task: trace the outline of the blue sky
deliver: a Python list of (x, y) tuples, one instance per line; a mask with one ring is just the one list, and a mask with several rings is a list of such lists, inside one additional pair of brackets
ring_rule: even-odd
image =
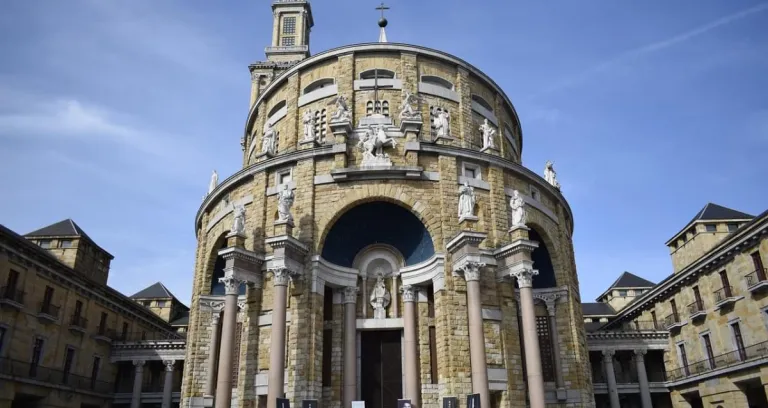
[[(657, 282), (672, 272), (665, 242), (709, 201), (754, 214), (766, 210), (768, 159), (768, 2), (693, 0), (626, 2), (604, 0), (535, 2), (531, 1), (390, 0), (388, 40), (429, 46), (457, 55), (486, 72), (506, 91), (521, 116), (524, 139), (524, 164), (541, 174), (546, 159), (554, 160), (564, 193), (574, 211), (576, 258), (584, 301), (594, 298), (625, 269)], [(109, 284), (129, 295), (161, 279), (185, 303), (190, 300), (195, 247), (194, 218), (214, 167), (224, 179), (241, 166), (239, 141), (248, 109), (249, 82), (247, 64), (264, 58), (263, 49), (271, 40), (271, 11), (267, 1), (140, 0), (122, 1), (79, 0), (61, 1), (5, 0), (0, 6), (0, 165), (4, 199), (0, 200), (0, 222), (22, 234), (71, 216), (101, 245), (114, 255)], [(376, 0), (315, 0), (312, 52), (347, 44), (374, 41), (378, 36)]]

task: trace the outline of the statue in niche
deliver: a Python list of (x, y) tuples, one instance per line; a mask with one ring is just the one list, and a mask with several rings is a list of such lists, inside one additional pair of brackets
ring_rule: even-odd
[(414, 110), (411, 104), (413, 100), (414, 101), (420, 100), (415, 96), (410, 93), (411, 92), (406, 91), (403, 99), (402, 104), (401, 110), (399, 116), (400, 120), (408, 120), (419, 119), (420, 113)]
[(331, 102), (336, 105), (336, 110), (331, 117), (331, 122), (340, 122), (351, 121), (351, 113), (348, 107), (346, 98), (343, 94), (338, 96)]
[(209, 184), (208, 193), (209, 194), (217, 187), (218, 183), (218, 175), (216, 170), (213, 170)]
[(525, 227), (527, 222), (527, 213), (525, 207), (525, 202), (523, 198), (520, 194), (518, 190), (514, 190), (512, 197), (510, 200), (510, 205), (512, 212), (512, 227)]
[(294, 194), (293, 189), (289, 188), (288, 184), (283, 184), (281, 189), (278, 193), (278, 222), (293, 222), (293, 217), (290, 211), (292, 206), (294, 202)]
[(275, 154), (275, 145), (277, 134), (272, 124), (268, 120), (264, 126), (264, 131), (262, 141), (262, 147), (261, 152), (264, 153)]
[(476, 198), (473, 187), (469, 186), (466, 181), (460, 188), (459, 195), (459, 206), (458, 213), (459, 217), (474, 217), (474, 213), (473, 213), (476, 202)]
[(245, 235), (245, 209), (243, 205), (235, 205), (233, 211), (234, 216), (233, 220), (233, 224), (230, 233), (232, 235)]
[(554, 165), (552, 161), (547, 161), (545, 166), (544, 175), (545, 180), (554, 187), (559, 190), (561, 186), (557, 179), (556, 173), (554, 169)]
[(483, 124), (479, 128), (482, 134), (483, 145), (482, 149), (495, 149), (494, 136), (496, 132), (490, 125), (486, 117)]
[(384, 274), (380, 272), (377, 276), (377, 279), (370, 297), (370, 303), (374, 310), (374, 319), (386, 319), (386, 309), (390, 303), (391, 298), (389, 293), (386, 288), (384, 278)]
[(306, 110), (302, 117), (304, 138), (304, 141), (315, 141), (315, 119), (314, 115), (311, 110)]
[(434, 119), (434, 125), (436, 133), (436, 137), (450, 137), (450, 113), (444, 110), (440, 110), (437, 114)]

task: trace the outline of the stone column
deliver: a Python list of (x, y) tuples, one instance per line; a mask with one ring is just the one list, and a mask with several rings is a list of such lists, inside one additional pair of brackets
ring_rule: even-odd
[(638, 379), (640, 387), (640, 393), (642, 405), (642, 408), (653, 408), (652, 403), (650, 389), (645, 365), (644, 356), (648, 351), (644, 349), (638, 349), (634, 351), (637, 369)]
[(133, 389), (132, 391), (131, 408), (140, 408), (141, 404), (141, 399), (143, 379), (143, 369), (145, 364), (145, 360), (134, 360), (133, 364), (135, 368)]
[(163, 393), (162, 397), (161, 408), (171, 408), (172, 395), (173, 379), (173, 374), (174, 370), (175, 360), (166, 360), (162, 362), (165, 364), (164, 384)]
[(554, 362), (554, 367), (556, 380), (557, 396), (557, 400), (567, 400), (567, 395), (564, 384), (561, 356), (560, 355), (559, 334), (556, 319), (556, 302), (559, 295), (555, 294), (550, 294), (538, 296), (544, 300), (548, 311), (551, 332)]
[(482, 408), (490, 408), (490, 403), (484, 335), (481, 303), (480, 286), (479, 280), (480, 276), (480, 269), (486, 265), (484, 263), (469, 261), (462, 266), (462, 274), (466, 282), (470, 348), (470, 356), (472, 387), (474, 393), (480, 394)]
[(276, 398), (282, 398), (284, 394), (284, 385), (285, 357), (286, 351), (285, 344), (286, 322), (287, 294), (287, 287), (290, 281), (290, 270), (283, 268), (272, 270), (274, 276), (273, 283), (274, 287), (270, 350), (270, 360), (268, 380), (268, 391), (267, 408), (276, 408)]
[(212, 324), (210, 346), (207, 367), (207, 374), (204, 393), (205, 396), (214, 396), (214, 381), (216, 377), (216, 370), (218, 357), (219, 337), (219, 330), (220, 312), (214, 309), (212, 317)]
[(343, 408), (351, 408), (352, 401), (356, 400), (357, 390), (357, 372), (356, 327), (356, 302), (358, 287), (344, 287), (344, 340), (343, 345), (344, 349), (343, 354)]
[(239, 288), (242, 282), (231, 275), (218, 279), (225, 284), (225, 301), (223, 315), (223, 320), (221, 337), (220, 354), (218, 369), (218, 375), (215, 394), (215, 408), (230, 408), (232, 392), (232, 378), (234, 345), (237, 322)]
[(532, 408), (545, 408), (543, 376), (541, 364), (541, 358), (536, 323), (532, 287), (532, 282), (533, 276), (537, 275), (538, 271), (528, 268), (521, 268), (511, 273), (518, 283), (520, 298), (520, 306), (527, 377), (530, 406)]
[(418, 352), (416, 302), (416, 291), (414, 287), (410, 285), (405, 285), (401, 288), (403, 297), (404, 309), (403, 319), (404, 327), (405, 371), (405, 399), (410, 399), (413, 406), (420, 407), (419, 367), (418, 358)]
[(615, 375), (613, 359), (615, 352), (614, 350), (603, 350), (603, 361), (606, 379), (607, 382), (611, 408), (621, 408), (620, 405)]

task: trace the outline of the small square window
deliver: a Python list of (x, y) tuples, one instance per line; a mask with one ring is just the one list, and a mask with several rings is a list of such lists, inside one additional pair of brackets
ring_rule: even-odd
[(40, 240), (39, 243), (40, 247), (44, 248), (45, 249), (51, 248), (51, 240)]
[(151, 305), (151, 301), (147, 300), (148, 301), (142, 301), (142, 305), (146, 307), (150, 307)]
[(60, 243), (60, 247), (63, 248), (71, 248), (72, 246), (72, 241), (70, 240), (61, 240)]
[(464, 173), (465, 177), (474, 178), (476, 178), (476, 169), (472, 168), (465, 168), (465, 169)]
[(164, 308), (166, 305), (166, 301), (161, 300), (156, 302), (156, 306), (160, 308)]
[(735, 223), (729, 223), (727, 224), (728, 232), (733, 232), (737, 230), (739, 226)]
[(536, 201), (540, 201), (540, 194), (539, 190), (531, 185), (529, 187), (531, 198)]
[(617, 291), (619, 292), (618, 296), (621, 297), (627, 297), (628, 292), (626, 291), (628, 290), (621, 290)]
[(286, 184), (292, 181), (292, 175), (290, 171), (286, 172), (279, 173), (278, 178), (278, 184), (283, 185), (281, 184)]
[(467, 178), (482, 180), (481, 170), (479, 166), (473, 164), (467, 163), (462, 163), (462, 175)]
[(717, 227), (716, 224), (707, 224), (705, 225), (707, 233), (708, 232), (715, 232), (717, 231)]
[(282, 40), (282, 46), (294, 46), (295, 44), (295, 37), (283, 37)]

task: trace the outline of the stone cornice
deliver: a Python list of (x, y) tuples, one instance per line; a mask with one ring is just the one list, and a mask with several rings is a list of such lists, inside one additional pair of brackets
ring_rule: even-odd
[(218, 255), (223, 257), (224, 260), (236, 259), (246, 261), (254, 264), (260, 267), (264, 261), (264, 255), (238, 247), (228, 247), (219, 251)]
[(714, 248), (679, 272), (670, 276), (651, 289), (636, 301), (617, 314), (616, 318), (605, 326), (608, 327), (631, 318), (654, 306), (656, 302), (660, 301), (675, 293), (682, 287), (688, 285), (700, 275), (719, 269), (745, 249), (755, 245), (768, 234), (768, 213), (763, 213), (750, 223), (726, 238)]
[(288, 235), (283, 235), (281, 236), (271, 237), (266, 239), (265, 243), (271, 246), (273, 249), (278, 248), (290, 248), (306, 254), (309, 250), (309, 247), (307, 245)]
[(462, 246), (468, 244), (479, 245), (488, 235), (485, 233), (470, 231), (461, 231), (452, 239), (446, 244), (446, 248), (449, 252), (453, 252), (458, 249)]
[(496, 258), (502, 258), (510, 256), (523, 251), (530, 253), (534, 250), (539, 247), (538, 243), (530, 240), (518, 239), (507, 245), (493, 251), (493, 256)]

